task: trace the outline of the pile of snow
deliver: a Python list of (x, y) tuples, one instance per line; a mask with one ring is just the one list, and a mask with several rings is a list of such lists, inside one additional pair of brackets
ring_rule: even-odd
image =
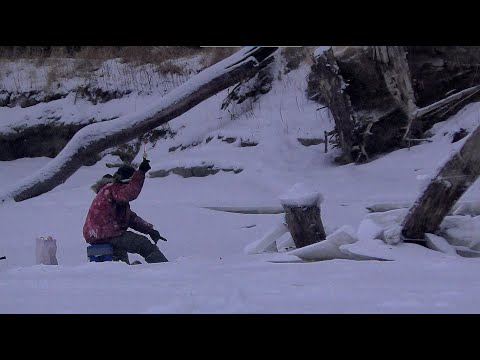
[(292, 207), (301, 207), (320, 206), (323, 201), (323, 197), (320, 193), (313, 190), (309, 188), (306, 184), (302, 183), (297, 183), (289, 189), (279, 197), (282, 205)]

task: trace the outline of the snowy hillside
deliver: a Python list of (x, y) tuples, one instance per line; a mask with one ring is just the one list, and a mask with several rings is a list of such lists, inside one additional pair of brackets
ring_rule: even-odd
[[(170, 263), (129, 266), (123, 263), (88, 263), (82, 228), (88, 208), (94, 196), (90, 186), (105, 174), (115, 172), (105, 164), (119, 161), (109, 154), (93, 166), (84, 166), (64, 183), (48, 193), (25, 201), (0, 205), (0, 225), (2, 232), (0, 270), (0, 313), (480, 313), (478, 270), (480, 259), (442, 252), (411, 244), (388, 245), (372, 238), (348, 245), (353, 250), (390, 261), (339, 259), (306, 262), (278, 248), (279, 252), (247, 253), (248, 246), (262, 238), (283, 221), (284, 214), (244, 214), (211, 210), (206, 207), (252, 208), (267, 207), (281, 208), (280, 196), (299, 182), (322, 195), (321, 213), (327, 236), (347, 225), (360, 240), (372, 227), (359, 231), (370, 206), (379, 203), (413, 203), (425, 182), (443, 160), (465, 141), (452, 142), (452, 135), (462, 128), (470, 131), (480, 124), (480, 103), (470, 104), (446, 121), (435, 125), (429, 142), (382, 156), (366, 164), (337, 166), (333, 160), (339, 153), (330, 147), (325, 154), (323, 142), (306, 147), (299, 139), (319, 140), (335, 126), (328, 111), (305, 96), (308, 64), (274, 79), (272, 89), (253, 103), (248, 101), (224, 111), (220, 107), (229, 91), (217, 94), (169, 123), (173, 135), (146, 147), (152, 167), (141, 194), (130, 206), (136, 213), (153, 224), (168, 241), (158, 244)], [(80, 113), (102, 112), (102, 118), (118, 116), (120, 112), (137, 113), (153, 101), (156, 95), (134, 93), (107, 102), (101, 106), (65, 98), (54, 112), (71, 112), (71, 119), (81, 121)], [(44, 157), (0, 162), (0, 192), (46, 165), (51, 159)], [(58, 266), (35, 265), (35, 238), (49, 235), (57, 239)], [(29, 108), (0, 108), (1, 129), (23, 121), (26, 111), (31, 111), (30, 118), (42, 117), (48, 109), (37, 106)], [(460, 245), (474, 248), (480, 241), (476, 217), (469, 218), (457, 232), (469, 239), (470, 243)], [(203, 177), (181, 177), (169, 170), (209, 165), (219, 172)], [(460, 201), (480, 201), (480, 185), (476, 182)], [(132, 254), (129, 260), (144, 260)], [(141, 151), (133, 163), (141, 161)]]
[[(201, 68), (196, 58), (181, 61), (183, 74), (172, 73), (162, 74), (151, 65), (134, 66), (123, 63), (117, 59), (105, 61), (91, 73), (86, 74), (76, 59), (62, 59), (40, 66), (24, 61), (5, 61), (1, 62), (0, 103), (10, 101), (15, 107), (0, 107), (1, 124), (0, 133), (8, 133), (27, 125), (44, 124), (59, 121), (64, 124), (79, 124), (112, 119), (144, 107), (153, 100), (164, 95), (184, 82)], [(54, 76), (52, 68), (56, 70)]]

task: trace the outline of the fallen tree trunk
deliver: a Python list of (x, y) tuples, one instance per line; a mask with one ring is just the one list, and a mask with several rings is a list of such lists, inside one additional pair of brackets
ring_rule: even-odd
[(402, 235), (405, 242), (424, 242), (424, 233), (433, 233), (439, 226), (447, 214), (451, 211), (455, 204), (460, 198), (477, 179), (480, 175), (480, 126), (473, 131), (459, 150), (449, 158), (447, 162), (440, 168), (427, 187), (409, 211), (402, 224)]
[(224, 60), (206, 69), (163, 97), (155, 104), (140, 114), (133, 114), (124, 116), (114, 121), (92, 124), (81, 129), (55, 158), (44, 167), (34, 174), (0, 195), (1, 202), (12, 199), (18, 202), (37, 196), (49, 191), (64, 182), (84, 164), (87, 159), (109, 148), (129, 141), (177, 117), (217, 93), (239, 82), (250, 78), (273, 61), (272, 54), (278, 49), (274, 47), (246, 47)]

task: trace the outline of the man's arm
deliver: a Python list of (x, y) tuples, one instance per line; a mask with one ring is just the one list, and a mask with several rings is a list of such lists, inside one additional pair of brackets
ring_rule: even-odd
[(142, 233), (149, 235), (152, 241), (156, 244), (160, 240), (167, 241), (167, 239), (160, 235), (158, 231), (154, 229), (153, 225), (149, 223), (141, 218), (135, 213), (132, 210), (128, 209), (129, 213), (129, 227)]
[(114, 187), (111, 191), (112, 196), (115, 201), (122, 202), (129, 202), (136, 199), (139, 195), (143, 187), (145, 179), (145, 172), (140, 170), (136, 170), (129, 182), (122, 186)]
[(143, 219), (130, 209), (128, 209), (129, 215), (129, 227), (140, 232), (144, 234), (151, 234), (154, 229), (153, 225)]

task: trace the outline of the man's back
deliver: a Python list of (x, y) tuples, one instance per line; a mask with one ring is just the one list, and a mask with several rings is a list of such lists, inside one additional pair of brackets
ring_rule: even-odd
[(127, 230), (129, 222), (130, 211), (129, 202), (137, 198), (141, 191), (145, 178), (144, 172), (140, 171), (136, 171), (128, 183), (115, 182), (106, 184), (101, 187), (93, 201), (88, 212), (83, 229), (83, 233), (85, 240), (89, 243), (100, 241), (103, 239), (121, 235)]

